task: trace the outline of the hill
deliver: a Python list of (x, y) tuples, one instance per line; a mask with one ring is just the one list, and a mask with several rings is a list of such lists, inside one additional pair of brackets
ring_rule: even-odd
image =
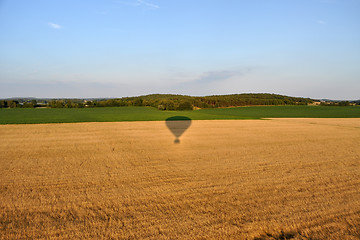
[(40, 107), (63, 108), (103, 107), (136, 106), (149, 106), (154, 107), (160, 110), (189, 110), (201, 108), (219, 108), (228, 107), (247, 106), (270, 105), (306, 105), (313, 102), (315, 100), (308, 98), (292, 97), (283, 95), (263, 93), (245, 93), (243, 94), (217, 95), (196, 97), (184, 95), (166, 94), (153, 94), (141, 96), (109, 99), (31, 99), (23, 98), (0, 101), (0, 108), (5, 108), (9, 107), (13, 108), (22, 107), (29, 108)]

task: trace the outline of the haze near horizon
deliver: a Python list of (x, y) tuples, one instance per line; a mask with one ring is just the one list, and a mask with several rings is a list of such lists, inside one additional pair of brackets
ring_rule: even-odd
[(63, 98), (119, 97), (161, 93), (200, 95), (227, 94), (248, 92), (257, 93), (274, 93), (292, 96), (349, 100), (360, 99), (360, 0), (315, 0), (271, 1), (259, 0), (230, 1), (200, 0), (196, 1), (134, 0), (90, 0), (84, 1), (56, 0), (50, 1), (0, 0), (0, 98), (16, 97)]

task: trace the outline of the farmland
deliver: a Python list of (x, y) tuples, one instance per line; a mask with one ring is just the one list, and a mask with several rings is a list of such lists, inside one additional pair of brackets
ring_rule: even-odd
[[(121, 122), (98, 122), (92, 113), (88, 123), (0, 125), (0, 134), (2, 141), (0, 148), (0, 239), (47, 239), (51, 238), (64, 239), (104, 238), (109, 239), (261, 239), (286, 237), (300, 239), (360, 239), (360, 135), (360, 121), (356, 118), (314, 118), (272, 119), (267, 121), (251, 120), (225, 120), (195, 121), (203, 113), (216, 118), (215, 110), (210, 109), (205, 111), (180, 112), (193, 120), (190, 127), (180, 138), (180, 144), (174, 144), (174, 137), (163, 121)], [(269, 117), (273, 115), (267, 113), (254, 116), (250, 108), (242, 108), (251, 113), (236, 115), (236, 109), (221, 109), (223, 116), (238, 117)], [(292, 114), (291, 108), (281, 108), (283, 116)], [(9, 123), (2, 113), (13, 109), (1, 110), (1, 123)], [(59, 113), (57, 121), (69, 119)], [(170, 112), (160, 112), (162, 118), (167, 118)], [(344, 108), (344, 111), (358, 111), (358, 108)], [(112, 112), (123, 108), (103, 108)], [(159, 115), (146, 115), (155, 121)], [(28, 118), (31, 124), (41, 118)], [(18, 117), (25, 113), (19, 108)], [(36, 112), (43, 109), (28, 109)], [(333, 111), (330, 107), (322, 111)], [(83, 120), (77, 116), (71, 119)], [(328, 113), (321, 117), (330, 117)]]
[(161, 111), (151, 107), (114, 107), (92, 108), (82, 108), (78, 109), (72, 108), (67, 109), (65, 108), (58, 109), (54, 108), (22, 109), (0, 109), (0, 124), (21, 124), (44, 123), (61, 123), (84, 122), (106, 122), (129, 121), (162, 121), (169, 117), (176, 115), (182, 115), (194, 120), (249, 119), (272, 118), (360, 118), (360, 106), (344, 107), (310, 106), (253, 106), (251, 107), (221, 108), (211, 109), (203, 109), (191, 111)]

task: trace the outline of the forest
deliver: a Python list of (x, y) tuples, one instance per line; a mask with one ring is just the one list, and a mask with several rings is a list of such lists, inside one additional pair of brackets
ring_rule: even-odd
[(131, 106), (147, 106), (154, 107), (160, 110), (188, 110), (208, 108), (218, 108), (244, 106), (275, 105), (306, 105), (315, 101), (309, 98), (293, 97), (283, 95), (263, 93), (245, 93), (243, 94), (220, 95), (204, 96), (192, 96), (169, 94), (153, 94), (133, 97), (93, 99), (44, 99), (24, 98), (0, 100), (0, 108), (35, 108), (39, 107), (60, 108), (110, 107)]

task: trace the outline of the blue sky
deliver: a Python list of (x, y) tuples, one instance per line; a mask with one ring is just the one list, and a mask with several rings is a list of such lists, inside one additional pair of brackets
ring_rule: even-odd
[(119, 97), (158, 93), (169, 93), (193, 95), (225, 94), (251, 92), (272, 93), (317, 98), (346, 99), (360, 99), (360, 0), (167, 0), (0, 0), (0, 98), (25, 96), (40, 97)]

